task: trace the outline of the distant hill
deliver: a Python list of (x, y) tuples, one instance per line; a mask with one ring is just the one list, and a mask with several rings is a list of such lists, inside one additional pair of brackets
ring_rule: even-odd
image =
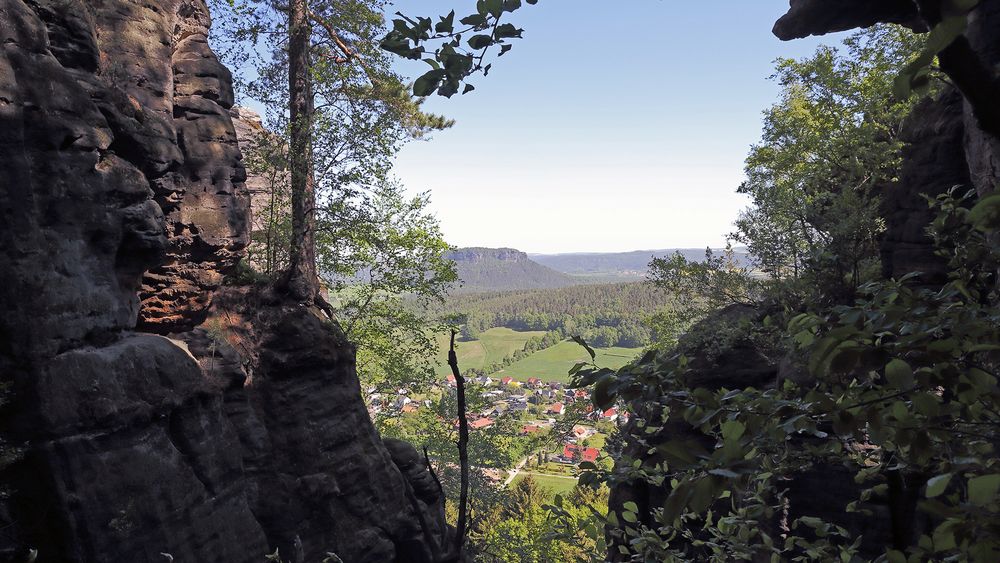
[(458, 276), (465, 283), (455, 291), (463, 292), (519, 290), (563, 287), (573, 285), (580, 282), (571, 276), (542, 265), (530, 259), (526, 253), (511, 248), (480, 248), (461, 248), (445, 255), (455, 262)]
[[(686, 249), (665, 249), (643, 250), (615, 253), (576, 253), (554, 254), (533, 254), (529, 257), (536, 262), (557, 271), (574, 276), (584, 276), (597, 279), (636, 279), (645, 277), (649, 263), (653, 257), (665, 257), (679, 251), (688, 261), (703, 261), (705, 256), (705, 248), (688, 248)], [(737, 250), (736, 255), (739, 261), (744, 263), (749, 259), (745, 251)]]

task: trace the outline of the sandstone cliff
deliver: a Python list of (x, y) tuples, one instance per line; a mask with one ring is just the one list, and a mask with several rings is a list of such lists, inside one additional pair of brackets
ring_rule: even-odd
[(0, 506), (0, 561), (22, 561), (33, 548), (39, 561), (167, 561), (259, 562), (277, 547), (286, 560), (319, 561), (333, 552), (345, 561), (432, 561), (448, 533), (433, 496), (415, 489), (424, 468), (404, 463), (405, 476), (395, 464), (400, 445), (391, 456), (368, 419), (360, 396), (352, 348), (331, 320), (261, 289), (218, 289), (248, 243), (249, 207), (241, 156), (229, 111), (233, 101), (230, 75), (207, 45), (209, 15), (203, 0), (0, 0), (0, 311), (0, 383), (4, 392)]

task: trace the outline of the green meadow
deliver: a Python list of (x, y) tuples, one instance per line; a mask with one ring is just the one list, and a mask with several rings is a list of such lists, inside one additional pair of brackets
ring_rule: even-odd
[[(515, 351), (523, 349), (527, 341), (533, 337), (540, 337), (544, 335), (545, 331), (527, 331), (521, 332), (501, 327), (497, 327), (482, 332), (477, 340), (469, 341), (456, 341), (456, 350), (460, 368), (464, 370), (470, 368), (481, 369), (485, 366), (500, 362), (503, 358), (511, 356)], [(451, 371), (447, 363), (449, 344), (449, 335), (438, 335), (439, 347), (438, 359), (440, 364), (437, 370), (438, 375), (442, 377)]]
[[(525, 381), (531, 377), (537, 377), (545, 381), (569, 382), (568, 371), (577, 363), (583, 361), (589, 361), (589, 356), (584, 348), (572, 341), (565, 341), (550, 347), (539, 351), (507, 367), (502, 373), (520, 381)], [(630, 348), (612, 347), (612, 348), (595, 348), (597, 365), (614, 369), (620, 368), (641, 353), (642, 348)]]

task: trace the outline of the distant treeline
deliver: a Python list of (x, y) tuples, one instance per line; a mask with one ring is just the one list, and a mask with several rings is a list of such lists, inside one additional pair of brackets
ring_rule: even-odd
[(449, 298), (445, 308), (445, 314), (458, 314), (466, 317), (462, 335), (467, 338), (476, 338), (480, 332), (495, 327), (504, 327), (521, 331), (534, 330), (555, 331), (563, 337), (581, 336), (595, 346), (643, 347), (651, 343), (651, 332), (645, 321), (651, 315), (669, 305), (671, 300), (667, 294), (646, 282), (583, 285), (559, 288), (457, 295)]

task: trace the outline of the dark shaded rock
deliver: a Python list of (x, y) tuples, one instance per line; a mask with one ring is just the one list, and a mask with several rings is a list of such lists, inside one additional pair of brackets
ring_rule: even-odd
[(915, 3), (911, 0), (790, 0), (790, 10), (776, 22), (773, 29), (774, 35), (783, 40), (802, 38), (812, 35), (820, 35), (862, 27), (869, 27), (878, 23), (896, 23), (918, 30), (927, 28), (920, 17)]
[[(298, 540), (306, 561), (320, 560), (329, 551), (347, 561), (434, 561), (435, 548), (449, 533), (436, 501), (436, 484), (411, 446), (390, 442), (390, 448), (383, 445), (360, 398), (360, 386), (355, 372), (353, 347), (333, 323), (321, 319), (314, 310), (290, 303), (269, 303), (270, 298), (255, 291), (232, 289), (218, 294), (208, 326), (226, 335), (226, 342), (215, 341), (216, 357), (207, 355), (211, 347), (200, 330), (180, 335), (199, 359), (206, 376), (229, 384), (225, 397), (225, 410), (239, 437), (245, 474), (250, 486), (253, 511), (267, 534), (270, 544), (289, 554)], [(256, 351), (257, 356), (245, 370), (225, 348)]]
[(31, 446), (23, 462), (16, 465), (8, 478), (17, 494), (14, 500), (14, 519), (21, 531), (19, 542), (39, 548), (39, 561), (163, 561), (162, 553), (172, 554), (178, 561), (257, 562), (268, 549), (266, 538), (250, 506), (235, 433), (225, 416), (222, 400), (204, 379), (193, 357), (177, 344), (157, 335), (134, 335), (102, 348), (82, 348), (58, 355), (26, 382), (13, 417), (19, 427), (15, 435), (31, 437)]
[(0, 561), (21, 561), (34, 548), (39, 562), (155, 562), (167, 561), (257, 563), (277, 547), (286, 559), (301, 553), (305, 561), (320, 561), (331, 551), (346, 561), (429, 561), (448, 530), (442, 518), (414, 493), (414, 484), (430, 500), (415, 467), (407, 466), (408, 481), (394, 463), (367, 416), (354, 369), (354, 349), (332, 325), (312, 311), (261, 297), (248, 308), (235, 307), (176, 338), (133, 333), (141, 310), (137, 293), (142, 285), (142, 324), (159, 332), (191, 329), (206, 315), (213, 293), (246, 244), (248, 216), (241, 156), (228, 110), (233, 101), (229, 75), (207, 45), (208, 13), (202, 0), (0, 0), (0, 289), (0, 393), (13, 388), (13, 402), (0, 410)]
[[(208, 45), (209, 13), (203, 1), (176, 2), (177, 16), (156, 30), (161, 42), (172, 47), (171, 51), (159, 53), (169, 66), (152, 73), (144, 69), (141, 78), (131, 90), (141, 90), (143, 98), (154, 101), (154, 109), (165, 102), (182, 159), (178, 166), (152, 183), (157, 201), (163, 209), (170, 238), (166, 261), (144, 277), (140, 328), (160, 333), (192, 328), (204, 319), (213, 292), (237, 263), (249, 240), (249, 196), (243, 184), (246, 176), (236, 136), (228, 110), (233, 103), (231, 74), (219, 61)], [(125, 56), (129, 52), (116, 48), (110, 56)], [(155, 21), (157, 16), (141, 11), (137, 15)]]
[(936, 212), (929, 208), (925, 195), (932, 197), (945, 192), (954, 186), (972, 186), (964, 149), (965, 126), (961, 94), (950, 88), (937, 99), (924, 99), (906, 120), (899, 136), (908, 144), (904, 150), (902, 171), (898, 182), (886, 188), (882, 194), (883, 204), (882, 213), (886, 221), (886, 232), (882, 242), (881, 253), (884, 277), (898, 278), (910, 272), (922, 272), (921, 284), (941, 284), (946, 278), (946, 263), (934, 253), (932, 242), (926, 231)]
[(75, 71), (64, 68), (48, 49), (45, 25), (23, 1), (4, 0), (0, 9), (0, 95), (0, 222), (0, 270), (4, 279), (0, 291), (0, 348), (5, 360), (52, 357), (60, 351), (87, 342), (97, 342), (134, 325), (139, 303), (135, 294), (142, 272), (161, 259), (166, 243), (162, 213), (152, 200), (149, 182), (138, 167), (112, 152), (114, 130), (79, 82)]

